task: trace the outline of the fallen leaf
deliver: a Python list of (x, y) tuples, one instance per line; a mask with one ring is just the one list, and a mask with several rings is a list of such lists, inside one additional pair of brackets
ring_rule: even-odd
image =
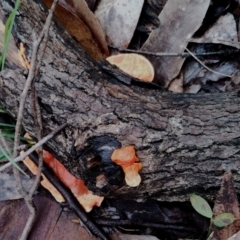
[(232, 175), (231, 171), (229, 171), (224, 174), (224, 177), (221, 188), (216, 199), (213, 211), (215, 216), (219, 215), (223, 213), (232, 213), (236, 219), (233, 223), (226, 227), (221, 229), (214, 226), (213, 227), (214, 234), (211, 240), (226, 240), (240, 230), (240, 220), (239, 205), (237, 196), (234, 187), (233, 182)]
[[(21, 61), (18, 55), (18, 48), (17, 48), (14, 40), (12, 35), (11, 35), (9, 44), (7, 54), (7, 61), (14, 67), (16, 66), (21, 67), (22, 65)], [(5, 26), (1, 20), (0, 23), (0, 52), (2, 51), (3, 47), (4, 36)], [(3, 16), (1, 14), (1, 10), (0, 12), (0, 19), (3, 19)]]
[(90, 30), (94, 39), (97, 43), (102, 52), (105, 56), (107, 56), (109, 52), (105, 38), (105, 35), (101, 26), (101, 25), (94, 14), (93, 13), (89, 8), (85, 0), (59, 0), (59, 4), (69, 10), (85, 23), (86, 25)]
[(180, 72), (179, 76), (174, 79), (170, 84), (168, 88), (168, 90), (173, 92), (182, 93), (183, 91), (183, 74), (181, 73)]
[(217, 92), (221, 91), (221, 92), (225, 91), (231, 79), (216, 73), (217, 72), (229, 75), (233, 75), (239, 67), (237, 61), (221, 61), (211, 62), (208, 60), (202, 60), (204, 64), (209, 65), (211, 64), (211, 69), (216, 72), (210, 72), (199, 63), (193, 60), (187, 60), (182, 68), (184, 92), (189, 93), (196, 93), (201, 90), (204, 92)]
[[(17, 187), (16, 180), (13, 174), (1, 173), (0, 176), (0, 184), (1, 188), (0, 195), (0, 201), (11, 200), (17, 199), (21, 199), (22, 197), (22, 195), (18, 192)], [(31, 179), (23, 175), (22, 177), (21, 177), (24, 188), (28, 191), (31, 187), (33, 183), (34, 179)]]
[(238, 231), (238, 232), (226, 240), (239, 240), (240, 238), (240, 231)]
[[(180, 1), (172, 0), (168, 0), (162, 11), (159, 16), (160, 24), (161, 22), (159, 29), (153, 30), (148, 39), (141, 49), (142, 50), (152, 52), (174, 52), (179, 53), (183, 52), (188, 43), (193, 35), (200, 26), (202, 22), (210, 3), (210, 0), (197, 0), (193, 1), (185, 0)], [(155, 70), (155, 76), (154, 81), (165, 87), (167, 87), (174, 78), (177, 77), (184, 62), (184, 59), (180, 57), (170, 58), (172, 57), (163, 57), (159, 58), (153, 57), (147, 57), (153, 65)]]
[(107, 43), (116, 47), (127, 48), (132, 38), (138, 22), (144, 1), (144, 0), (133, 1), (125, 0), (117, 0), (113, 1), (105, 0), (101, 0), (95, 12), (96, 16), (100, 22), (105, 32), (106, 36)]
[[(83, 49), (93, 58), (98, 61), (104, 59), (108, 56), (108, 51), (106, 43), (99, 43), (100, 39), (104, 38), (104, 34), (101, 38), (95, 35), (97, 35), (98, 34), (92, 32), (91, 30), (86, 23), (75, 14), (74, 14), (61, 5), (57, 5), (55, 12), (55, 17), (56, 15), (57, 19), (68, 33), (75, 39), (79, 42)], [(43, 3), (49, 8), (50, 8), (53, 1), (51, 0), (43, 0)], [(101, 29), (101, 27), (98, 21), (96, 20), (98, 22), (99, 26), (99, 32)], [(89, 12), (93, 13), (88, 9)], [(93, 24), (95, 24), (94, 21)]]
[(222, 44), (234, 47), (240, 49), (240, 45), (236, 42), (238, 42), (237, 29), (236, 22), (232, 14), (231, 13), (227, 13), (226, 15), (221, 16), (215, 24), (207, 31), (205, 33), (201, 38), (193, 38), (192, 37), (191, 42), (202, 43), (215, 43)]
[(86, 0), (86, 2), (90, 10), (93, 11), (95, 7), (96, 3), (96, 0)]

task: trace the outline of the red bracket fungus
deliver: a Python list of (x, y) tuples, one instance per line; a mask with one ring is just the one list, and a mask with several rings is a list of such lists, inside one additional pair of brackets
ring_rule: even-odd
[[(93, 194), (92, 191), (88, 190), (88, 189), (84, 183), (84, 181), (75, 177), (69, 173), (65, 167), (55, 158), (48, 152), (44, 150), (43, 154), (43, 158), (44, 162), (48, 165), (48, 167), (52, 169), (55, 174), (62, 182), (66, 187), (68, 187), (77, 199), (81, 205), (82, 205), (86, 212), (90, 212), (94, 206), (100, 206), (104, 198), (105, 197), (98, 196)], [(42, 173), (43, 179), (41, 182), (42, 185), (49, 190), (54, 197), (58, 202), (63, 202), (64, 198), (62, 196), (58, 191), (46, 178)], [(30, 169), (32, 173), (36, 175), (38, 167), (27, 157), (24, 161), (25, 165)]]
[(141, 170), (142, 166), (142, 163), (139, 162), (139, 160), (136, 155), (134, 146), (130, 145), (131, 146), (126, 146), (119, 149), (114, 150), (114, 151), (111, 157), (111, 160), (120, 166), (121, 166), (125, 174), (125, 180), (128, 185), (132, 187), (135, 187), (139, 185), (141, 181), (141, 178), (139, 174), (137, 173)]

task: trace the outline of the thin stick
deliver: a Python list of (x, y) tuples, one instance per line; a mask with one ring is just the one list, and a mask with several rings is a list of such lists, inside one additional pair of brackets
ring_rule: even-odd
[[(18, 149), (17, 151), (20, 141), (20, 136), (21, 128), (23, 117), (23, 113), (26, 100), (27, 96), (27, 94), (30, 88), (35, 74), (37, 57), (39, 47), (42, 41), (44, 36), (48, 31), (49, 30), (53, 15), (53, 11), (54, 11), (59, 0), (54, 0), (53, 4), (52, 5), (43, 28), (39, 36), (38, 40), (34, 41), (33, 44), (33, 50), (31, 60), (31, 65), (27, 79), (22, 93), (20, 96), (20, 104), (17, 117), (17, 121), (15, 130), (14, 149), (13, 154), (13, 158), (16, 158), (18, 154)], [(31, 199), (23, 187), (19, 171), (14, 166), (13, 169), (14, 174), (17, 184), (17, 188), (18, 190), (24, 198), (26, 202), (28, 208), (30, 212), (30, 215), (20, 238), (20, 240), (24, 240), (28, 238), (27, 237), (33, 225), (36, 214), (36, 210), (33, 204)]]
[(232, 76), (221, 73), (217, 71), (215, 71), (208, 67), (201, 61), (189, 50), (185, 47), (185, 50), (198, 62), (205, 68), (209, 71), (214, 73), (220, 75), (227, 77), (232, 78)]
[[(35, 80), (32, 85), (31, 93), (32, 101), (31, 99), (32, 105), (32, 110), (34, 117), (34, 121), (36, 126), (37, 138), (39, 142), (42, 138), (42, 128), (43, 130), (42, 121), (41, 112), (37, 97), (37, 95), (35, 87)], [(31, 199), (33, 195), (39, 184), (42, 170), (43, 162), (43, 148), (41, 145), (38, 149), (38, 154), (39, 160), (37, 173), (34, 181), (28, 194)]]
[[(56, 129), (54, 130), (49, 134), (43, 138), (37, 143), (34, 145), (29, 149), (21, 155), (17, 157), (14, 159), (12, 160), (16, 162), (22, 161), (31, 153), (35, 151), (35, 150), (41, 146), (54, 136), (54, 135), (60, 131), (65, 127), (66, 127), (67, 124), (66, 123), (60, 126)], [(6, 164), (0, 168), (0, 172), (13, 165), (10, 163), (8, 163)]]
[[(157, 52), (150, 52), (138, 50), (125, 49), (112, 46), (113, 45), (109, 45), (110, 48), (116, 49), (120, 52), (131, 53), (135, 53), (152, 56), (159, 57), (180, 57), (185, 58), (193, 55), (190, 54), (192, 53), (175, 53)], [(223, 55), (229, 52), (224, 51), (219, 51), (217, 52), (199, 53), (194, 53), (195, 56), (208, 56), (219, 55)], [(232, 50), (228, 53), (234, 54), (232, 53), (239, 53), (240, 51), (240, 50)]]

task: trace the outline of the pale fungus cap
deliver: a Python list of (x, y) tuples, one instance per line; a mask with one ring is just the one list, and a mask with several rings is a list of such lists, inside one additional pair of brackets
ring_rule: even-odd
[(154, 77), (154, 69), (152, 65), (148, 59), (139, 54), (133, 54), (135, 53), (127, 54), (123, 53), (125, 54), (120, 54), (108, 57), (106, 60), (110, 63), (117, 66), (118, 67), (123, 71), (128, 74), (143, 81), (152, 82)]
[(126, 146), (119, 149), (114, 150), (114, 151), (110, 159), (118, 165), (121, 166), (125, 174), (125, 180), (128, 186), (135, 187), (139, 185), (141, 181), (141, 178), (138, 172), (140, 171), (142, 167), (142, 163), (139, 162), (139, 160), (136, 155), (134, 146)]

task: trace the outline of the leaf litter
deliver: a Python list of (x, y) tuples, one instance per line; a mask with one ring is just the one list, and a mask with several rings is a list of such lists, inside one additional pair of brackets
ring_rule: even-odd
[[(97, 60), (105, 59), (108, 55), (108, 48), (105, 38), (105, 34), (108, 43), (118, 47), (125, 47), (132, 46), (145, 51), (157, 52), (182, 53), (187, 46), (191, 51), (201, 53), (224, 50), (227, 52), (240, 48), (238, 41), (239, 35), (237, 25), (239, 25), (238, 21), (236, 17), (240, 8), (240, 2), (231, 0), (238, 6), (228, 12), (228, 6), (222, 5), (216, 1), (204, 0), (198, 0), (194, 1), (182, 0), (181, 2), (173, 0), (168, 0), (164, 7), (165, 1), (141, 1), (122, 9), (119, 7), (125, 1), (108, 1), (102, 0), (98, 6), (95, 18), (92, 12), (96, 7), (96, 1), (87, 1), (88, 7), (85, 1), (69, 0), (61, 0), (60, 13), (55, 13), (61, 23), (72, 36), (77, 39), (85, 50), (93, 57)], [(156, 72), (155, 82), (174, 92), (186, 92), (190, 93), (234, 90), (240, 85), (239, 74), (239, 65), (236, 59), (230, 59), (224, 57), (201, 58), (202, 62), (216, 71), (225, 73), (232, 75), (232, 79), (222, 77), (209, 71), (193, 59), (177, 57), (173, 58), (167, 57), (147, 57), (152, 63)], [(214, 235), (212, 239), (232, 239), (234, 233), (239, 234), (240, 227), (238, 202), (234, 190), (231, 173), (227, 172), (224, 177), (224, 181), (214, 208), (214, 214), (217, 215), (224, 212), (230, 212), (234, 214), (236, 221), (225, 229), (214, 229)], [(143, 27), (138, 24), (142, 24), (141, 17), (145, 10), (142, 5), (146, 3), (160, 5), (163, 9), (159, 16), (159, 21), (148, 23)], [(206, 15), (213, 9), (213, 4), (216, 9), (217, 14), (213, 14), (214, 18), (207, 29), (201, 26), (206, 19)], [(145, 43), (136, 38), (136, 32), (141, 31), (151, 35)], [(1, 180), (4, 186), (6, 179), (11, 183), (10, 175), (6, 174), (1, 176)], [(108, 30), (110, 25), (115, 27), (119, 31), (113, 31), (113, 38), (110, 38), (108, 33), (112, 31)], [(16, 198), (17, 194), (13, 193), (8, 199)], [(200, 28), (203, 34), (194, 35)], [(127, 17), (126, 12), (135, 13)], [(99, 25), (97, 17), (101, 23), (102, 27)], [(7, 198), (5, 193), (2, 198)], [(51, 0), (43, 0), (48, 3)], [(99, 7), (101, 3), (105, 7)], [(111, 13), (116, 11), (115, 15)], [(71, 18), (71, 24), (68, 23)], [(139, 43), (133, 44), (134, 41)], [(151, 16), (151, 14), (145, 16)]]
[(102, 27), (105, 31), (107, 43), (114, 46), (123, 48), (127, 48), (132, 38), (138, 22), (143, 5), (144, 0), (133, 1), (125, 0), (116, 0), (112, 1), (106, 0), (101, 0), (95, 12), (96, 16), (100, 22)]

